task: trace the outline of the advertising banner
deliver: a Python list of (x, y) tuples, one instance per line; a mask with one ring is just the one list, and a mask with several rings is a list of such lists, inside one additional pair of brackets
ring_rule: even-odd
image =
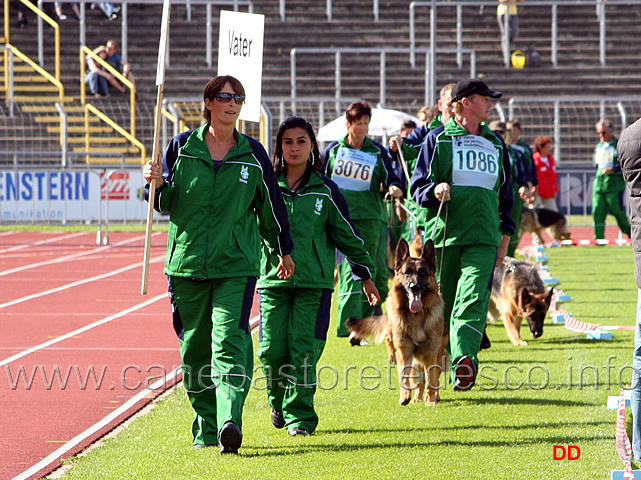
[(144, 221), (146, 217), (146, 203), (143, 198), (144, 180), (138, 170), (46, 170), (0, 170), (0, 223), (89, 222), (96, 222), (100, 220), (121, 221)]

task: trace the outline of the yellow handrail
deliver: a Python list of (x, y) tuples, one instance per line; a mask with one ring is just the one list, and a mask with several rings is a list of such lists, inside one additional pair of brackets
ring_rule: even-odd
[(135, 85), (126, 78), (121, 73), (86, 46), (82, 46), (80, 49), (80, 80), (81, 102), (84, 106), (86, 103), (86, 86), (84, 81), (86, 72), (85, 65), (87, 55), (112, 74), (122, 83), (129, 88), (130, 96), (130, 133), (132, 137), (135, 137), (136, 126), (135, 105), (136, 92)]
[(165, 108), (161, 108), (161, 114), (167, 118), (168, 120), (174, 124), (178, 123), (178, 128), (180, 132), (184, 132), (188, 130), (189, 129), (186, 124), (185, 120), (181, 118), (178, 118)]
[(135, 146), (140, 149), (141, 155), (141, 164), (146, 163), (146, 149), (142, 142), (141, 142), (97, 108), (91, 104), (84, 104), (85, 126), (85, 148), (88, 153), (90, 145), (89, 136), (89, 113), (91, 112), (128, 140)]
[[(59, 78), (55, 78), (48, 72), (11, 44), (7, 43), (6, 46), (12, 50), (13, 54), (21, 59), (30, 66), (38, 73), (44, 77), (55, 86), (58, 90), (60, 101), (62, 103), (64, 103), (64, 87)], [(6, 78), (8, 78), (8, 66), (5, 62), (5, 66), (4, 64)]]

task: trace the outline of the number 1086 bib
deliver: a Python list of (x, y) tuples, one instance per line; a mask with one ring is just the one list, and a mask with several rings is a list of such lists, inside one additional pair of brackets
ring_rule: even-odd
[(472, 135), (452, 137), (452, 185), (480, 187), (491, 190), (495, 187), (498, 176), (499, 166), (499, 157), (495, 145), (491, 142), (483, 137)]

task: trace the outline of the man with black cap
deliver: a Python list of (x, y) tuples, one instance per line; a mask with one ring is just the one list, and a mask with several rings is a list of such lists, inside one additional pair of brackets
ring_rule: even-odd
[[(505, 144), (486, 124), (493, 100), (502, 96), (500, 92), (492, 90), (481, 80), (471, 78), (458, 82), (452, 90), (454, 116), (443, 126), (431, 131), (422, 146), (412, 178), (410, 191), (414, 200), (425, 209), (425, 233), (430, 234), (434, 230), (434, 243), (437, 248), (437, 273), (445, 305), (445, 323), (450, 335), (448, 350), (452, 361), (451, 378), (455, 390), (469, 390), (475, 383), (478, 370), (478, 353), (485, 326), (490, 296), (490, 281), (494, 266), (503, 262), (511, 233), (515, 233), (515, 225), (511, 216), (513, 200), (509, 158)], [(437, 215), (441, 202), (446, 202), (441, 214)]]

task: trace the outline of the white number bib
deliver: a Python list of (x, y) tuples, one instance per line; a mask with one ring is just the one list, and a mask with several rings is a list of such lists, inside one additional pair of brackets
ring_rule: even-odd
[(609, 145), (599, 149), (595, 153), (595, 162), (599, 169), (600, 170), (606, 168), (614, 168), (614, 154), (615, 152), (612, 146)]
[(483, 188), (493, 190), (498, 177), (499, 165), (499, 157), (495, 145), (491, 142), (483, 137), (472, 135), (452, 137), (453, 166), (452, 175), (452, 184), (460, 186), (470, 186)]
[(341, 147), (337, 153), (332, 172), (332, 180), (342, 189), (354, 191), (369, 191), (375, 166), (377, 162), (377, 156), (375, 155), (351, 148), (347, 148)]

